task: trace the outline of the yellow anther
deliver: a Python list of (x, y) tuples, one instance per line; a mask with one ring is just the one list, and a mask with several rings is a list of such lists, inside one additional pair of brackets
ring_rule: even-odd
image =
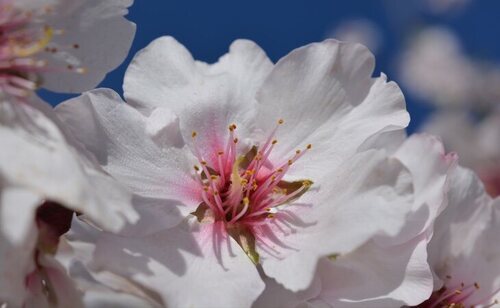
[(228, 126), (230, 127), (228, 127), (230, 131), (234, 131), (237, 127), (234, 123), (230, 125)]
[(203, 189), (206, 193), (207, 192), (209, 191), (209, 187), (208, 186), (204, 186)]
[(266, 208), (265, 211), (270, 212), (271, 210), (271, 208)]
[(292, 160), (288, 160), (288, 165), (292, 165), (293, 161)]
[(477, 289), (481, 288), (480, 287), (478, 283), (476, 282), (474, 282), (474, 287)]
[(313, 182), (309, 180), (304, 180), (302, 183), (304, 187), (308, 188), (309, 187), (313, 184)]
[(271, 213), (267, 215), (267, 218), (274, 218), (275, 216), (275, 215)]
[(247, 185), (248, 184), (248, 180), (246, 179), (242, 179), (241, 182), (242, 185)]
[(219, 193), (218, 191), (214, 191), (214, 193), (212, 193), (216, 196), (220, 194)]
[(284, 123), (284, 120), (283, 119), (279, 119), (278, 122), (279, 126), (280, 125)]
[(224, 152), (222, 151), (218, 151), (217, 154), (220, 155), (220, 156), (224, 154)]
[(212, 175), (209, 177), (213, 180), (217, 180), (218, 176), (214, 175)]
[(274, 181), (276, 178), (276, 176), (274, 175), (271, 176), (271, 181)]
[(296, 151), (295, 153), (297, 154), (297, 155), (301, 153), (301, 150), (299, 149), (297, 150)]
[(312, 144), (308, 144), (306, 148), (308, 149), (308, 150), (312, 148)]
[(43, 30), (44, 32), (42, 36), (39, 40), (32, 44), (27, 46), (22, 47), (15, 45), (13, 46), (13, 50), (12, 50), (15, 55), (19, 57), (27, 57), (37, 53), (45, 48), (50, 42), (53, 36), (53, 29), (49, 26), (45, 26)]
[(278, 168), (276, 172), (280, 173), (283, 172), (283, 168), (279, 168), (279, 170)]
[(237, 142), (238, 144), (238, 138), (234, 138), (233, 142), (236, 144)]
[(458, 295), (463, 293), (462, 292), (461, 290), (460, 290), (455, 290), (454, 293)]
[(208, 164), (206, 163), (208, 162), (204, 161), (199, 162), (201, 163), (201, 165), (205, 166)]
[(201, 169), (199, 167), (195, 165), (194, 168), (194, 170), (198, 171)]
[(255, 192), (257, 190), (258, 186), (258, 185), (254, 183), (252, 186), (252, 188)]
[(193, 137), (191, 138), (196, 138), (197, 134), (196, 130), (195, 132), (194, 130), (191, 135)]
[(253, 175), (255, 171), (256, 170), (251, 169), (250, 170), (246, 170), (245, 173), (247, 175)]
[(248, 197), (244, 197), (243, 199), (243, 203), (244, 205), (248, 205), (250, 202)]
[(277, 142), (278, 142), (275, 138), (272, 142), (273, 145), (277, 144)]

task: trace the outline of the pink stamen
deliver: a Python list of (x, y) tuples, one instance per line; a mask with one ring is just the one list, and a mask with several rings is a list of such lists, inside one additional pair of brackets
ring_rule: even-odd
[[(217, 160), (212, 167), (203, 157), (196, 141), (197, 133), (192, 133), (194, 154), (200, 163), (201, 167), (195, 167), (197, 182), (203, 187), (202, 198), (204, 203), (214, 212), (216, 219), (221, 220), (228, 224), (242, 223), (249, 227), (255, 227), (270, 223), (269, 219), (275, 218), (274, 213), (280, 212), (279, 206), (292, 200), (309, 188), (311, 181), (305, 181), (303, 186), (288, 194), (286, 191), (277, 187), (278, 183), (282, 180), (290, 166), (303, 156), (306, 151), (299, 151), (281, 167), (268, 174), (269, 168), (263, 168), (264, 164), (273, 165), (269, 160), (277, 142), (274, 138), (277, 128), (284, 122), (280, 120), (261, 148), (257, 149), (257, 153), (245, 167), (239, 166), (243, 160), (243, 155), (237, 160), (236, 144), (238, 140), (235, 134), (236, 124), (229, 125), (229, 135), (224, 151), (220, 150), (217, 153)], [(209, 170), (214, 171), (210, 174)], [(311, 148), (310, 144), (307, 149)]]

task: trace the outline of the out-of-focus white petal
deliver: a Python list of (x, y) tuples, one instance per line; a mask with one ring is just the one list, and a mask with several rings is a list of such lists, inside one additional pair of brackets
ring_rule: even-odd
[[(61, 35), (55, 35), (48, 48), (58, 50), (54, 52), (48, 52), (44, 57), (48, 62), (47, 67), (60, 68), (60, 71), (49, 71), (43, 74), (43, 86), (53, 91), (77, 93), (91, 89), (101, 82), (107, 73), (120, 65), (127, 55), (135, 34), (135, 24), (129, 21), (123, 16), (127, 14), (127, 8), (132, 5), (132, 0), (73, 0), (71, 1), (59, 1), (54, 7), (54, 13), (47, 16), (47, 24), (58, 30), (64, 31)], [(70, 67), (83, 68), (84, 72), (76, 72)]]
[[(88, 169), (82, 165), (80, 155), (68, 142), (58, 126), (46, 116), (44, 112), (28, 104), (19, 104), (1, 100), (0, 105), (1, 112), (0, 119), (0, 140), (3, 149), (0, 153), (0, 173), (7, 184), (22, 187), (40, 195), (42, 199), (56, 202), (68, 208), (85, 214), (104, 228), (117, 231), (127, 220), (134, 221), (133, 213), (129, 203), (129, 193), (106, 175), (96, 170)], [(108, 205), (109, 200), (118, 200), (123, 203), (119, 206), (112, 203)]]
[[(38, 234), (34, 222), (35, 212), (37, 207), (40, 203), (40, 196), (32, 191), (17, 187), (5, 187), (0, 184), (0, 291), (0, 302), (5, 302), (15, 306), (22, 306), (22, 301), (26, 294), (25, 282), (25, 278), (34, 268), (33, 255), (30, 253), (34, 248)], [(0, 175), (0, 183), (3, 182)]]

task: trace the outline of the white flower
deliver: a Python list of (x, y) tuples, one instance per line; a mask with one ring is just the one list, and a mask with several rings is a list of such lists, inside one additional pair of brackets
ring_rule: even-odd
[(433, 237), (429, 245), (429, 262), (435, 274), (435, 291), (432, 297), (424, 303), (422, 307), (437, 307), (453, 305), (459, 307), (490, 307), (494, 304), (498, 304), (500, 288), (500, 249), (497, 243), (500, 230), (500, 199), (493, 199), (486, 194), (480, 181), (469, 169), (457, 168), (452, 175), (450, 184), (449, 205), (436, 220)]
[[(56, 250), (59, 236), (67, 230), (73, 211), (84, 214), (90, 221), (110, 231), (118, 231), (126, 221), (134, 222), (137, 217), (130, 206), (130, 196), (128, 192), (107, 175), (83, 153), (76, 150), (78, 146), (61, 129), (50, 107), (43, 102), (33, 99), (20, 104), (4, 100), (0, 100), (0, 181), (0, 260), (0, 304), (5, 302), (14, 306), (19, 306), (37, 290), (27, 286), (25, 282), (28, 276), (33, 277), (35, 283), (44, 267), (56, 267), (49, 256)], [(51, 284), (48, 280), (44, 280), (47, 285)]]
[(481, 62), (466, 55), (458, 38), (454, 33), (444, 27), (430, 27), (419, 32), (410, 42), (400, 57), (398, 65), (403, 84), (416, 96), (424, 99), (428, 102), (442, 107), (453, 108), (467, 108), (481, 111), (495, 108), (500, 102), (500, 92), (497, 87), (500, 74), (500, 66), (493, 63)]
[(94, 153), (105, 170), (136, 193), (136, 206), (142, 217), (138, 224), (130, 226), (120, 237), (107, 234), (100, 236), (93, 261), (95, 266), (131, 279), (158, 293), (167, 306), (250, 306), (265, 287), (255, 264), (266, 274), (293, 291), (304, 289), (311, 283), (319, 257), (328, 255), (349, 253), (377, 234), (391, 236), (399, 233), (412, 206), (412, 185), (409, 174), (400, 162), (388, 159), (382, 149), (384, 137), (401, 132), (408, 122), (403, 96), (395, 83), (386, 81), (386, 77), (372, 78), (374, 58), (364, 46), (331, 40), (298, 48), (273, 65), (258, 46), (251, 42), (240, 40), (233, 43), (229, 52), (213, 65), (194, 61), (189, 52), (172, 38), (166, 37), (157, 40), (137, 55), (127, 72), (124, 86), (128, 104), (122, 103), (118, 95), (108, 90), (93, 91), (56, 107), (58, 114), (87, 149)]
[(490, 114), (480, 121), (475, 121), (469, 117), (467, 113), (463, 112), (443, 112), (435, 113), (424, 125), (423, 130), (441, 136), (447, 150), (457, 152), (460, 158), (460, 164), (475, 170), (484, 183), (488, 192), (494, 197), (500, 195), (500, 142), (500, 112)]
[(429, 297), (433, 289), (433, 276), (427, 261), (427, 245), (431, 237), (434, 220), (446, 206), (447, 177), (450, 167), (455, 166), (456, 157), (452, 155), (445, 155), (442, 144), (433, 137), (425, 135), (414, 135), (408, 139), (390, 156), (402, 162), (412, 174), (415, 194), (412, 210), (405, 219), (405, 226), (400, 233), (393, 237), (382, 235), (377, 236), (349, 254), (324, 258), (320, 262), (317, 270), (316, 281), (305, 291), (294, 293), (285, 290), (270, 279), (266, 283), (266, 290), (255, 305), (259, 307), (297, 307), (306, 303), (314, 307), (320, 306), (347, 307), (396, 307), (418, 305)]
[(0, 91), (18, 97), (25, 97), (40, 86), (59, 92), (79, 92), (93, 88), (104, 78), (105, 74), (119, 65), (127, 55), (135, 32), (135, 25), (123, 17), (127, 12), (127, 7), (131, 5), (132, 0), (35, 0), (0, 0)]

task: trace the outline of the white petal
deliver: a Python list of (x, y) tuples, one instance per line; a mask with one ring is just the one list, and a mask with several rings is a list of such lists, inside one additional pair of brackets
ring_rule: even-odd
[(474, 243), (481, 234), (491, 215), (490, 201), (490, 197), (485, 194), (483, 185), (477, 177), (472, 171), (462, 168), (456, 168), (451, 175), (450, 190), (448, 194), (448, 205), (435, 222), (434, 233), (433, 238), (429, 245), (429, 262), (434, 269), (439, 268), (439, 264), (444, 263), (446, 259), (460, 255), (470, 255), (474, 253)]
[(121, 102), (118, 95), (110, 90), (95, 90), (60, 105), (55, 109), (58, 115), (72, 131), (73, 135), (84, 145), (87, 150), (94, 154), (103, 168), (121, 183), (125, 185), (134, 193), (144, 197), (163, 200), (172, 206), (176, 205), (182, 213), (187, 214), (194, 210), (199, 203), (199, 185), (191, 178), (190, 154), (183, 150), (172, 147), (166, 147), (160, 148), (151, 138), (146, 129), (147, 121), (145, 117), (131, 107)]
[[(7, 183), (28, 189), (40, 195), (43, 199), (53, 201), (78, 212), (84, 213), (101, 226), (111, 230), (118, 230), (126, 220), (134, 221), (134, 214), (127, 203), (130, 194), (101, 172), (82, 165), (82, 158), (68, 142), (60, 127), (45, 114), (49, 109), (40, 102), (31, 102), (22, 104), (0, 101), (1, 112), (0, 119), (0, 140), (2, 151), (0, 151), (0, 172)], [(123, 201), (121, 206), (110, 204), (108, 199)]]
[(429, 297), (433, 289), (433, 278), (427, 262), (427, 243), (425, 235), (403, 244), (390, 247), (382, 247), (373, 242), (365, 244), (353, 253), (332, 261), (326, 258), (321, 261), (317, 272), (322, 278), (322, 291), (319, 297), (335, 307), (391, 307), (414, 306), (419, 304)]
[(147, 119), (145, 130), (151, 137), (151, 139), (155, 142), (157, 146), (162, 147), (168, 147), (172, 146), (180, 148), (184, 145), (184, 141), (181, 135), (180, 131), (179, 122), (179, 118), (171, 110), (164, 108), (156, 108)]
[(231, 46), (229, 53), (225, 55), (216, 63), (212, 65), (201, 64), (195, 61), (187, 50), (171, 37), (163, 37), (156, 40), (135, 56), (125, 75), (124, 89), (127, 102), (146, 114), (151, 113), (153, 109), (161, 107), (170, 109), (179, 116), (181, 132), (186, 142), (192, 147), (191, 134), (195, 130), (198, 135), (197, 142), (204, 160), (217, 163), (215, 153), (225, 148), (225, 144), (228, 139), (228, 126), (234, 123), (238, 124), (238, 135), (248, 137), (254, 126), (255, 102), (255, 93), (271, 70), (272, 64), (261, 49), (253, 42), (242, 40), (235, 41)]
[[(373, 307), (377, 306), (392, 307), (408, 305), (417, 305), (429, 297), (433, 289), (433, 279), (431, 270), (427, 263), (427, 244), (432, 234), (432, 227), (435, 219), (446, 205), (446, 198), (448, 175), (450, 167), (454, 167), (456, 160), (455, 155), (445, 155), (442, 144), (434, 137), (426, 135), (413, 135), (405, 141), (393, 156), (403, 163), (412, 175), (415, 194), (414, 202), (408, 207), (412, 210), (404, 219), (405, 223), (403, 228), (396, 237), (378, 236), (352, 253), (340, 257), (333, 262), (326, 259), (322, 262), (318, 274), (323, 278), (323, 289), (321, 298), (335, 306)], [(375, 276), (378, 283), (373, 284)]]
[(135, 281), (159, 293), (167, 306), (178, 307), (186, 306), (201, 307), (205, 306), (232, 307), (249, 307), (262, 291), (264, 287), (255, 267), (233, 239), (221, 233), (216, 233), (224, 239), (215, 251), (213, 241), (215, 235), (212, 224), (200, 224), (196, 223), (190, 226), (184, 224), (179, 227), (163, 231), (140, 239), (122, 238), (110, 235), (103, 236), (98, 243), (95, 259), (95, 265), (99, 268), (103, 267), (122, 276), (129, 277)]
[[(321, 290), (321, 282), (319, 279), (315, 279), (311, 285), (306, 290), (298, 292), (293, 292), (285, 288), (273, 279), (267, 277), (264, 279), (266, 286), (264, 291), (254, 304), (254, 307), (265, 308), (270, 308), (301, 307), (306, 307), (308, 303), (308, 300), (315, 298)], [(319, 308), (321, 306), (312, 305), (311, 307)]]
[(310, 284), (319, 258), (331, 254), (345, 254), (352, 251), (376, 235), (395, 236), (404, 225), (404, 218), (411, 209), (413, 200), (411, 180), (407, 171), (398, 161), (387, 159), (383, 151), (370, 151), (357, 155), (322, 179), (317, 181), (317, 191), (312, 188), (298, 200), (297, 204), (286, 205), (287, 212), (293, 214), (287, 222), (291, 227), (281, 225), (279, 220), (271, 226), (272, 232), (279, 240), (271, 240), (266, 245), (277, 251), (269, 254), (269, 248), (258, 246), (263, 268), (266, 274), (293, 291), (304, 289)]
[(281, 117), (286, 122), (279, 131), (277, 137), (281, 145), (272, 155), (277, 159), (282, 159), (299, 147), (312, 143), (316, 154), (305, 157), (300, 171), (322, 174), (324, 165), (335, 166), (355, 153), (363, 143), (378, 134), (390, 131), (401, 130), (408, 124), (409, 118), (405, 108), (404, 98), (398, 86), (393, 82), (387, 82), (385, 75), (375, 79), (371, 77), (374, 66), (374, 56), (362, 45), (328, 40), (321, 43), (308, 45), (293, 51), (278, 62), (258, 93), (259, 111), (258, 115), (259, 127), (266, 131), (270, 130)]
[[(135, 24), (122, 17), (127, 13), (127, 8), (132, 4), (132, 0), (73, 0), (71, 1), (62, 1), (54, 8), (55, 12), (47, 17), (47, 23), (55, 29), (64, 31), (61, 35), (55, 35), (49, 47), (58, 49), (56, 53), (48, 53), (45, 57), (48, 62), (48, 67), (58, 68), (62, 66), (62, 71), (50, 71), (43, 74), (43, 86), (53, 91), (78, 93), (93, 88), (102, 81), (107, 73), (120, 65), (127, 55), (135, 33)], [(67, 65), (71, 65), (76, 68), (81, 67), (85, 69), (85, 73), (77, 73), (73, 70), (67, 69)]]
[[(494, 264), (500, 255), (496, 245), (491, 244), (492, 238), (486, 235), (488, 228), (495, 228), (495, 219), (492, 215), (493, 211), (491, 198), (487, 195), (481, 182), (472, 171), (462, 168), (456, 168), (451, 176), (450, 189), (448, 196), (449, 204), (435, 222), (434, 235), (428, 246), (429, 262), (435, 274), (436, 289), (441, 287), (443, 283), (452, 287), (458, 286), (463, 282), (469, 284), (476, 282), (480, 283), (483, 278), (487, 280), (485, 289), (493, 288), (490, 275), (499, 276), (498, 272), (493, 270), (499, 266)], [(453, 277), (451, 279), (445, 276)]]
[(398, 235), (398, 239), (388, 239), (388, 243), (394, 245), (408, 241), (431, 228), (436, 218), (447, 205), (446, 193), (448, 192), (449, 175), (456, 166), (458, 157), (454, 153), (446, 154), (442, 143), (436, 137), (424, 134), (410, 136), (396, 152), (393, 156), (400, 160), (409, 170), (413, 178), (413, 184), (415, 192), (415, 199), (412, 208), (412, 213), (406, 219), (406, 224), (404, 230)]
[[(209, 66), (203, 63), (195, 62), (188, 50), (172, 37), (161, 37), (153, 42), (135, 56), (126, 73), (124, 84), (125, 97), (129, 103), (148, 113), (153, 109), (159, 107), (171, 108), (178, 114), (185, 109), (192, 111), (214, 94), (204, 84), (217, 79), (222, 75), (229, 75), (230, 86), (224, 87), (220, 84), (218, 90), (225, 92), (232, 92), (221, 96), (230, 96), (236, 101), (230, 103), (242, 105), (241, 107), (252, 102), (256, 90), (262, 83), (272, 67), (272, 64), (261, 49), (251, 41), (240, 40), (236, 41), (231, 45), (229, 53), (223, 56), (216, 64)], [(221, 103), (212, 100), (211, 104)]]
[(85, 307), (120, 307), (124, 306), (131, 307), (162, 307), (159, 303), (148, 296), (144, 291), (129, 280), (109, 272), (92, 272), (88, 266), (93, 259), (93, 254), (95, 250), (95, 243), (101, 231), (90, 226), (78, 219), (74, 219), (69, 233), (65, 234), (60, 243), (56, 258), (64, 267), (69, 273), (73, 281), (77, 286), (79, 290), (83, 291), (83, 300)]
[(14, 187), (4, 187), (0, 186), (0, 291), (0, 302), (6, 302), (16, 306), (21, 306), (26, 295), (25, 278), (35, 268), (33, 251), (35, 247), (38, 234), (35, 222), (35, 215), (36, 209), (41, 201), (40, 196), (28, 190)]

